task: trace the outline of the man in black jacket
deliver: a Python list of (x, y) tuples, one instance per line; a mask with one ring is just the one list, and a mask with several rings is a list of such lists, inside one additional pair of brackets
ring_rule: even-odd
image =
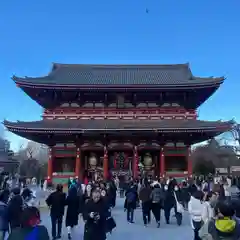
[[(50, 213), (52, 226), (52, 235), (53, 239), (57, 239), (61, 238), (62, 224), (62, 223), (64, 212), (65, 203), (66, 195), (67, 194), (63, 193), (63, 186), (60, 184), (58, 184), (55, 192), (51, 193), (46, 200), (46, 202), (50, 209)], [(57, 227), (57, 235), (56, 232), (56, 225)]]

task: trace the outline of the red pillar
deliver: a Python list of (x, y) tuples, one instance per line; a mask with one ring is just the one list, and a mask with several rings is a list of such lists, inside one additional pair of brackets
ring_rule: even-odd
[(133, 165), (133, 178), (136, 179), (138, 178), (138, 153), (137, 146), (134, 147), (134, 151), (133, 154), (134, 152)]
[(160, 173), (161, 177), (165, 177), (165, 160), (164, 149), (162, 146), (160, 154)]
[(108, 178), (108, 153), (106, 145), (104, 148), (104, 152), (103, 167), (103, 175), (105, 180), (109, 179)]
[(50, 180), (52, 180), (53, 166), (53, 149), (51, 146), (49, 149), (48, 167), (48, 178), (47, 176), (48, 180), (52, 181)]
[[(75, 171), (75, 176), (76, 178), (80, 178), (81, 176), (81, 169), (82, 171), (81, 166), (81, 155), (80, 148), (77, 148), (76, 155)], [(82, 180), (81, 178), (80, 180)]]
[(192, 166), (191, 153), (191, 149), (192, 148), (188, 147), (187, 152), (187, 159), (188, 167), (187, 172), (188, 170), (188, 176), (191, 177), (192, 177)]

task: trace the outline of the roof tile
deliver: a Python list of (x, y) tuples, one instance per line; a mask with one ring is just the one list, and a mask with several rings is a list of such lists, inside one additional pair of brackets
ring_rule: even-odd
[(13, 77), (14, 81), (36, 84), (68, 85), (108, 85), (116, 86), (119, 85), (162, 85), (166, 86), (171, 85), (179, 85), (200, 84), (217, 83), (223, 81), (225, 78), (198, 78), (193, 76), (188, 64), (154, 65), (105, 65), (83, 64), (54, 64), (52, 70), (48, 76), (35, 78), (23, 78)]

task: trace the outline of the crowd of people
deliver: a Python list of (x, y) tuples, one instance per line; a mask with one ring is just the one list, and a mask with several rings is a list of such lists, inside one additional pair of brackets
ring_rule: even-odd
[[(240, 240), (240, 193), (237, 179), (229, 178), (208, 176), (206, 179), (201, 177), (197, 178), (184, 180), (180, 183), (175, 180), (177, 179), (162, 179), (158, 181), (153, 181), (149, 179), (143, 179), (141, 184), (131, 182), (129, 187), (126, 188), (125, 193), (126, 198), (124, 206), (127, 213), (127, 221), (134, 224), (134, 211), (139, 204), (137, 202), (141, 202), (143, 221), (145, 228), (151, 221), (151, 213), (153, 214), (158, 228), (160, 227), (161, 210), (164, 212), (165, 220), (166, 224), (170, 224), (170, 214), (172, 209), (174, 209), (174, 215), (176, 218), (178, 225), (181, 225), (184, 212), (188, 213), (190, 217), (190, 222), (193, 230), (194, 240)], [(120, 189), (120, 196), (124, 195), (124, 189)]]
[(115, 207), (116, 201), (116, 187), (114, 181), (110, 181), (106, 182), (102, 181), (93, 182), (89, 182), (86, 186), (71, 179), (69, 184), (67, 197), (63, 190), (62, 185), (57, 185), (56, 191), (50, 194), (47, 199), (46, 202), (50, 209), (50, 213), (52, 225), (52, 235), (53, 239), (57, 239), (61, 238), (62, 227), (65, 205), (67, 209), (65, 221), (68, 233), (68, 239), (71, 239), (71, 230), (78, 225), (79, 214), (81, 214), (85, 223), (84, 232), (84, 239), (87, 240), (97, 239), (102, 240), (106, 239), (106, 234), (111, 231), (115, 226), (115, 222), (111, 215), (111, 209)]
[[(56, 190), (51, 193), (46, 199), (46, 203), (50, 210), (52, 229), (52, 239), (61, 239), (63, 218), (65, 214), (65, 222), (68, 233), (68, 239), (72, 238), (71, 232), (74, 227), (78, 225), (79, 215), (81, 215), (85, 223), (84, 234), (84, 239), (88, 240), (97, 239), (101, 240), (106, 239), (106, 234), (111, 232), (117, 225), (111, 215), (111, 209), (115, 207), (116, 201), (116, 187), (113, 181), (109, 180), (108, 182), (101, 181), (95, 182), (89, 182), (86, 186), (72, 178), (69, 182), (68, 190), (67, 194), (63, 191), (63, 187), (60, 183), (56, 186)], [(0, 240), (8, 239), (11, 240), (33, 240), (37, 239), (42, 240), (48, 240), (50, 237), (47, 229), (44, 225), (40, 225), (41, 221), (40, 214), (35, 199), (34, 192), (27, 187), (15, 187), (11, 188), (9, 184), (4, 183), (2, 191), (0, 193)], [(5, 182), (10, 181), (6, 179)]]
[[(135, 212), (136, 208), (141, 208), (143, 225), (146, 227), (150, 224), (153, 216), (155, 220), (157, 229), (161, 227), (161, 215), (164, 216), (166, 224), (170, 224), (172, 219), (170, 215), (173, 209), (175, 219), (179, 227), (182, 223), (183, 215), (188, 213), (193, 231), (194, 240), (236, 240), (240, 239), (240, 206), (239, 189), (232, 179), (221, 179), (215, 180), (211, 177), (205, 178), (187, 179), (180, 182), (173, 178), (154, 180), (148, 177), (140, 179), (134, 180), (130, 178), (122, 184), (118, 178), (112, 178), (107, 181), (100, 179), (93, 181), (89, 181), (84, 184), (73, 178), (69, 180), (68, 191), (65, 192), (62, 185), (57, 185), (55, 191), (49, 194), (46, 200), (46, 203), (50, 210), (51, 223), (52, 227), (51, 235), (52, 239), (61, 239), (63, 222), (65, 221), (68, 239), (72, 239), (72, 229), (78, 225), (80, 217), (84, 220), (84, 240), (105, 240), (116, 226), (116, 223), (112, 216), (112, 210), (115, 206), (118, 191), (121, 198), (125, 198), (123, 209), (126, 213), (126, 221), (130, 224), (134, 224)], [(29, 240), (33, 239), (46, 240), (50, 239), (47, 228), (41, 224), (40, 213), (35, 202), (35, 197), (32, 191), (27, 187), (13, 187), (12, 189), (5, 183), (4, 187), (0, 194), (0, 240), (4, 239), (17, 240)]]

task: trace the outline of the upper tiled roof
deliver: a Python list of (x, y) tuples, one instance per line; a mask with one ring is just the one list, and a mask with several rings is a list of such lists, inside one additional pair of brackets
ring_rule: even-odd
[(40, 132), (44, 131), (55, 132), (60, 132), (64, 131), (69, 132), (94, 131), (127, 130), (147, 130), (152, 131), (157, 130), (165, 132), (183, 131), (197, 131), (201, 130), (212, 131), (218, 131), (217, 128), (221, 131), (229, 130), (231, 126), (231, 122), (227, 122), (215, 121), (212, 122), (196, 120), (108, 120), (110, 119), (102, 120), (80, 120), (44, 120), (32, 122), (14, 122), (4, 121), (4, 125), (11, 131), (33, 131)]
[(52, 70), (46, 77), (28, 78), (30, 77), (21, 78), (14, 76), (13, 79), (15, 82), (29, 85), (39, 85), (66, 86), (80, 85), (83, 86), (97, 86), (99, 87), (108, 85), (113, 87), (122, 86), (136, 86), (153, 85), (155, 86), (160, 85), (164, 87), (171, 86), (205, 85), (220, 84), (224, 79), (223, 77), (217, 78), (210, 77), (208, 78), (201, 78), (193, 76), (188, 64), (151, 65), (107, 65), (85, 64), (58, 64), (54, 63)]

